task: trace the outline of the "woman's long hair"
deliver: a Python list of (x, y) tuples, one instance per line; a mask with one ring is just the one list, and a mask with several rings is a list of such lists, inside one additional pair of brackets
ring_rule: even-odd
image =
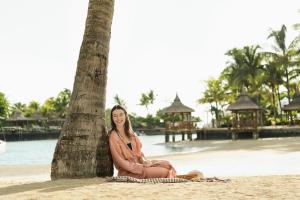
[(111, 113), (111, 130), (110, 132), (114, 130), (115, 131), (118, 133), (118, 131), (116, 125), (113, 120), (113, 111), (116, 110), (123, 110), (125, 114), (125, 122), (124, 127), (126, 136), (129, 138), (131, 137), (130, 132), (131, 128), (132, 129), (131, 125), (127, 111), (123, 107), (119, 105), (116, 105), (112, 108)]

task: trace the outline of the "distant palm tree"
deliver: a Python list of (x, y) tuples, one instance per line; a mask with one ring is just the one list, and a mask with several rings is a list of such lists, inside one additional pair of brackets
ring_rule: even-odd
[(27, 107), (27, 105), (20, 102), (18, 102), (14, 104), (13, 105), (11, 108), (11, 114), (13, 114), (18, 111), (20, 111), (23, 115), (26, 111)]
[[(272, 104), (273, 114), (275, 118), (277, 114), (277, 107), (279, 106), (280, 112), (282, 115), (281, 111), (282, 112), (280, 100), (282, 99), (280, 97), (279, 86), (283, 83), (282, 74), (284, 72), (280, 71), (280, 67), (278, 67), (276, 63), (272, 62), (270, 62), (266, 64), (263, 69), (263, 84), (267, 85), (271, 90), (272, 96)], [(277, 97), (277, 102), (276, 99), (276, 95)]]
[[(297, 23), (293, 25), (294, 29), (296, 30), (300, 30), (300, 23)], [(298, 13), (300, 13), (300, 9), (299, 8)]]
[(4, 93), (0, 92), (0, 117), (5, 118), (7, 118), (9, 114), (9, 103)]
[(283, 73), (282, 75), (284, 78), (285, 86), (287, 90), (288, 103), (289, 102), (290, 104), (291, 97), (290, 90), (291, 92), (290, 85), (290, 81), (294, 79), (298, 76), (298, 71), (297, 64), (299, 67), (299, 61), (295, 60), (295, 58), (299, 56), (299, 50), (296, 49), (299, 48), (300, 36), (296, 37), (289, 45), (286, 45), (286, 33), (287, 29), (285, 25), (282, 25), (281, 29), (277, 31), (273, 30), (271, 32), (268, 37), (268, 39), (270, 38), (274, 38), (275, 45), (273, 47), (274, 52), (264, 52), (265, 55), (270, 58), (272, 62), (277, 63), (277, 65)]
[(148, 96), (150, 104), (153, 104), (155, 99), (154, 91), (152, 90), (150, 90), (148, 94)]
[(43, 116), (50, 118), (57, 118), (58, 116), (56, 112), (55, 105), (55, 98), (53, 97), (51, 97), (47, 99), (41, 107), (41, 112)]
[(125, 108), (127, 107), (126, 104), (125, 100), (121, 99), (117, 94), (115, 97), (114, 95), (114, 100), (116, 104), (120, 105)]
[(62, 129), (62, 132), (57, 143), (52, 161), (51, 174), (51, 179), (66, 178), (92, 177), (99, 176), (113, 176), (113, 165), (108, 143), (108, 135), (105, 126), (105, 103), (109, 46), (114, 5), (114, 0), (89, 0), (89, 4), (84, 34), (79, 56), (74, 84), (66, 120)]
[(140, 103), (139, 105), (144, 106), (145, 106), (148, 111), (148, 107), (149, 105), (154, 103), (155, 97), (154, 92), (155, 91), (151, 90), (147, 93), (143, 93), (141, 94)]
[(25, 116), (28, 117), (32, 116), (33, 113), (41, 111), (40, 110), (40, 103), (36, 101), (34, 101), (34, 100), (30, 102), (27, 107), (25, 112)]
[(244, 86), (247, 90), (247, 91), (257, 98), (259, 97), (260, 93), (259, 94), (261, 83), (261, 79), (260, 75), (262, 71), (263, 67), (261, 63), (263, 58), (261, 54), (257, 51), (260, 47), (257, 45), (255, 46), (246, 46), (241, 49), (234, 48), (228, 51), (226, 55), (231, 57), (232, 59), (228, 66), (224, 69), (222, 73), (222, 77), (226, 79), (229, 85), (233, 87), (238, 88), (239, 92), (243, 91)]
[(203, 104), (207, 103), (210, 104), (211, 110), (210, 108), (211, 113), (214, 113), (215, 115), (217, 128), (220, 124), (220, 112), (222, 112), (222, 108), (224, 103), (226, 100), (226, 93), (224, 85), (221, 79), (215, 79), (211, 78), (205, 82), (207, 87), (204, 93), (203, 92), (203, 97), (197, 100), (197, 101), (199, 104)]
[(60, 118), (65, 118), (67, 114), (67, 109), (69, 105), (71, 95), (71, 91), (69, 89), (65, 89), (59, 93), (57, 98), (55, 98), (54, 103), (54, 107), (55, 111)]
[(294, 24), (293, 26), (295, 30), (300, 30), (300, 23), (296, 23), (298, 24)]

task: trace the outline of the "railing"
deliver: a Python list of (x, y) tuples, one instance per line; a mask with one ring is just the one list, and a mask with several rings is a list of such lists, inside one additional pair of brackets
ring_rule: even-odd
[(0, 127), (0, 133), (23, 133), (38, 132), (43, 133), (51, 131), (60, 131), (61, 129), (61, 127), (57, 126), (41, 127), (42, 126), (33, 125), (32, 127), (28, 127), (12, 126)]
[(181, 122), (177, 122), (171, 123), (173, 122), (167, 122), (166, 125), (166, 130), (191, 130), (196, 128), (196, 123), (192, 121), (179, 121)]
[(232, 122), (232, 126), (235, 127), (254, 127), (255, 123), (254, 123), (255, 121), (247, 119), (243, 119), (243, 120), (236, 121), (238, 120), (236, 120)]

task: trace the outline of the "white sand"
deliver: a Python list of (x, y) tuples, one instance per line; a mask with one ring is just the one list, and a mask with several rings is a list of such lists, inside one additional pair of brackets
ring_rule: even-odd
[(180, 174), (194, 169), (201, 170), (206, 177), (216, 176), (222, 178), (230, 178), (232, 181), (228, 183), (188, 183), (166, 184), (147, 184), (125, 183), (110, 183), (101, 178), (49, 181), (50, 177), (50, 165), (16, 166), (0, 166), (0, 199), (132, 199), (228, 199), (300, 199), (300, 138), (281, 138), (277, 139), (251, 140), (229, 141), (204, 141), (182, 142), (171, 145), (190, 146), (200, 146), (204, 149), (199, 152), (156, 157), (154, 159), (166, 159), (172, 162)]
[(168, 200), (205, 199), (221, 199), (230, 200), (235, 199), (245, 200), (249, 199), (262, 200), (262, 199), (279, 200), (285, 199), (292, 200), (300, 199), (300, 176), (271, 176), (249, 177), (237, 177), (231, 178), (231, 182), (227, 183), (209, 182), (198, 182), (159, 184), (118, 183), (114, 182), (110, 183), (100, 178), (51, 181), (20, 184), (0, 184), (0, 199), (71, 199), (99, 199), (103, 200), (107, 199), (130, 200), (136, 199), (151, 200), (164, 199)]

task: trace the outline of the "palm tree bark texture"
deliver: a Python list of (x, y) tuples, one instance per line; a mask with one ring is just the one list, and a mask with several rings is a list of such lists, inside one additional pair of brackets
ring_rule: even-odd
[(108, 138), (107, 131), (105, 127), (105, 108), (106, 92), (109, 45), (111, 34), (111, 29), (114, 7), (114, 0), (90, 0), (89, 3), (84, 35), (77, 64), (77, 69), (66, 121), (63, 126), (62, 131), (57, 143), (52, 161), (51, 172), (51, 179), (68, 178), (79, 178), (112, 176), (113, 172), (113, 165), (108, 143)]

